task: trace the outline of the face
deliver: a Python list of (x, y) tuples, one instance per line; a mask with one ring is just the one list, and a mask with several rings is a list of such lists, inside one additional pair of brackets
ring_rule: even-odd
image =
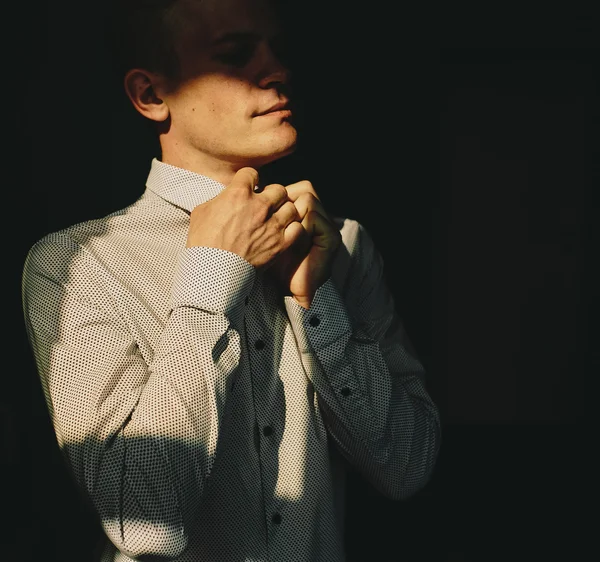
[(163, 147), (163, 161), (205, 173), (213, 167), (228, 167), (234, 170), (249, 165), (257, 168), (292, 152), (296, 144), (297, 133), (292, 121), (289, 93), (290, 73), (278, 58), (276, 46), (280, 40), (280, 30), (265, 0), (182, 0), (181, 8), (173, 22), (180, 31), (176, 45), (181, 67), (181, 79), (175, 85), (165, 80), (157, 82), (157, 94), (168, 107), (168, 119), (160, 140)]

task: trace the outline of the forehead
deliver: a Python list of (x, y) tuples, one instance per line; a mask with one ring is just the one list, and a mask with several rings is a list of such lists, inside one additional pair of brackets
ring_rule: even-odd
[(198, 46), (209, 46), (225, 35), (233, 33), (251, 33), (263, 36), (270, 36), (278, 32), (278, 22), (269, 0), (181, 0), (180, 6), (177, 13), (177, 27), (181, 33), (180, 39), (186, 43), (191, 42)]

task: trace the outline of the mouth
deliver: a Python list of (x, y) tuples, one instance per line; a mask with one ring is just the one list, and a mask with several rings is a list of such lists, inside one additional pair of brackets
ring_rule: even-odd
[(263, 116), (269, 116), (283, 118), (288, 118), (292, 116), (292, 112), (290, 107), (289, 100), (284, 100), (286, 101), (281, 101), (264, 111), (255, 114), (256, 117)]
[(277, 110), (271, 111), (257, 115), (257, 117), (276, 117), (282, 119), (292, 118), (292, 113), (290, 109), (286, 109), (284, 110)]

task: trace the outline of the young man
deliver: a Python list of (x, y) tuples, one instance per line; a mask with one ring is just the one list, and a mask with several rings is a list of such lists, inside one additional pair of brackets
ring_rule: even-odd
[(108, 539), (102, 561), (160, 560), (227, 562), (341, 562), (347, 559), (344, 549), (344, 472), (349, 463), (386, 497), (401, 500), (423, 488), (432, 474), (440, 440), (438, 411), (425, 389), (423, 369), (408, 340), (385, 282), (381, 258), (364, 228), (354, 220), (329, 217), (309, 180), (287, 185), (262, 183), (260, 169), (294, 151), (297, 139), (289, 90), (290, 77), (275, 50), (279, 29), (266, 0), (128, 0), (140, 9), (120, 16), (132, 47), (123, 51), (125, 90), (136, 110), (156, 125), (162, 156), (151, 163), (145, 191), (135, 203), (104, 218), (85, 222), (44, 237), (30, 250), (23, 273), (23, 299), (26, 324), (58, 440), (76, 480), (94, 506)]

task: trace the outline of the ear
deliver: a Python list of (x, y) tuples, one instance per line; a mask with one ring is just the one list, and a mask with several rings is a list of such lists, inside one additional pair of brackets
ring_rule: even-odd
[(124, 76), (124, 86), (127, 95), (137, 111), (145, 117), (156, 122), (161, 122), (166, 120), (169, 115), (169, 110), (166, 102), (157, 96), (156, 89), (159, 80), (158, 76), (145, 70), (139, 69), (132, 69)]

